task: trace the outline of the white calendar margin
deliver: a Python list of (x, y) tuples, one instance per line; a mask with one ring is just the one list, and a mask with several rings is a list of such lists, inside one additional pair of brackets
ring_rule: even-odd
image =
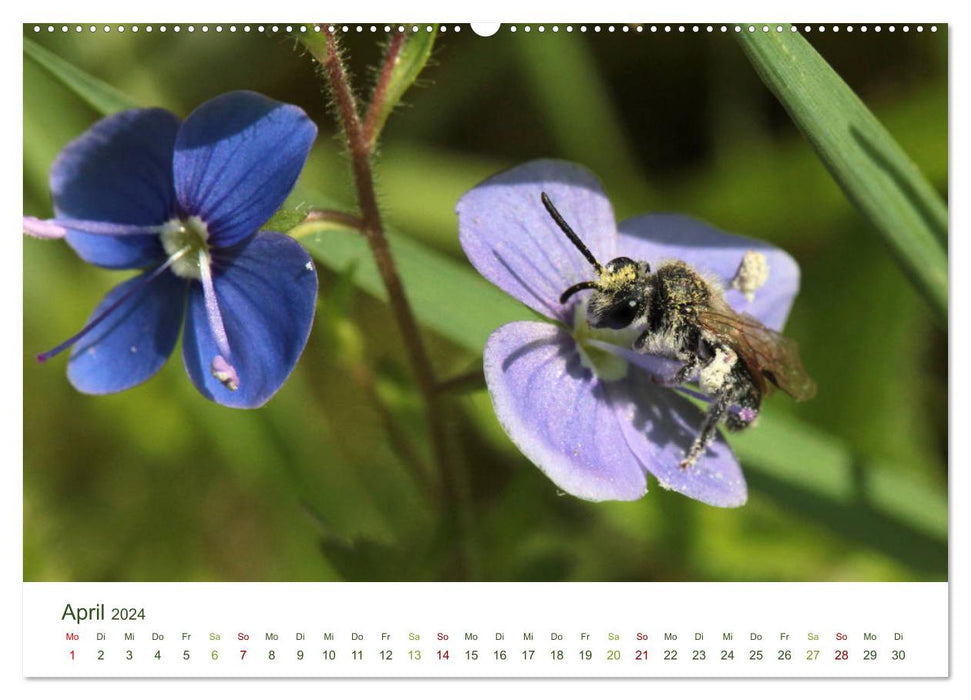
[[(217, 16), (204, 5), (177, 0), (155, 7), (89, 0), (82, 6), (62, 0), (52, 0), (42, 6), (17, 4), (4, 7), (4, 64), (12, 68), (3, 74), (4, 94), (15, 95), (22, 77), (19, 25), (28, 21), (87, 21), (93, 17), (132, 22), (191, 21), (266, 21), (267, 8), (236, 6), (232, 17)], [(19, 608), (22, 594), (22, 482), (17, 468), (22, 459), (21, 421), (8, 421), (0, 429), (9, 450), (10, 488), (6, 489), (1, 553), (8, 564), (3, 581), (4, 601), (0, 621), (7, 633), (0, 638), (0, 650), (3, 687), (18, 686), (20, 692), (35, 698), (62, 698), (74, 684), (26, 682), (21, 676), (22, 638), (14, 632), (22, 622)], [(747, 0), (728, 3), (700, 0), (692, 4), (651, 5), (645, 21), (729, 21), (745, 16), (771, 21), (790, 21), (789, 12), (801, 13), (798, 18), (822, 22), (911, 21), (916, 10), (910, 5), (861, 8), (838, 0), (818, 0), (805, 10), (763, 0)], [(408, 3), (413, 21), (545, 21), (574, 22), (623, 19), (636, 9), (625, 0), (603, 0), (594, 8), (555, 1), (533, 4), (512, 0), (492, 0), (486, 8), (435, 0)], [(819, 692), (861, 692), (858, 682), (793, 683), (771, 680), (731, 682), (732, 689), (751, 698), (818, 698)], [(173, 690), (212, 692), (212, 684), (201, 680), (151, 686), (137, 681), (87, 681), (84, 689), (103, 698), (138, 696), (147, 700), (170, 698)], [(969, 648), (964, 639), (968, 618), (962, 596), (953, 594), (971, 575), (968, 557), (952, 559), (950, 570), (952, 658), (968, 658)], [(411, 682), (409, 687), (429, 698), (452, 697), (459, 691), (469, 699), (492, 697), (497, 690), (539, 691), (536, 683), (470, 684), (459, 681)], [(559, 698), (588, 697), (592, 691), (609, 689), (613, 697), (643, 697), (646, 688), (640, 681), (577, 684), (570, 681), (547, 681), (542, 691), (554, 690)], [(971, 44), (959, 41), (952, 44), (952, 105), (955, 114), (971, 112), (967, 75), (971, 74)], [(957, 683), (868, 681), (865, 690), (885, 698), (909, 698), (928, 689), (937, 697), (957, 697)], [(218, 688), (240, 700), (261, 697), (274, 690), (309, 690), (317, 686), (305, 681), (253, 684), (244, 680), (222, 681)], [(386, 0), (375, 0), (364, 5), (332, 6), (335, 21), (380, 21), (401, 7)], [(0, 347), (5, 386), (12, 387), (11, 406), (20, 404), (22, 350), (19, 342)], [(4, 220), (12, 221), (19, 215), (21, 174), (15, 157), (11, 159), (1, 178), (7, 194)], [(715, 689), (709, 681), (657, 681), (651, 683), (650, 690), (707, 695)], [(957, 20), (956, 9), (947, 1), (925, 0), (918, 9), (923, 18), (944, 22)], [(385, 681), (330, 681), (326, 687), (334, 691), (390, 690)], [(966, 321), (951, 326), (954, 357), (971, 357)], [(951, 541), (968, 541), (968, 520), (951, 500)], [(10, 154), (20, 148), (22, 129), (15, 109), (4, 117)], [(969, 394), (971, 377), (966, 365), (952, 363), (952, 393)], [(953, 169), (964, 174), (971, 150), (957, 131), (951, 133), (951, 151), (960, 157)], [(273, 8), (300, 18), (311, 15), (320, 4), (302, 0)], [(22, 299), (21, 271), (16, 269), (0, 283), (10, 300)], [(960, 468), (950, 472), (950, 495), (969, 495), (969, 479)], [(3, 320), (19, 332), (21, 303), (4, 305)], [(951, 238), (952, 260), (968, 264), (971, 254), (965, 242)], [(951, 462), (958, 465), (971, 464), (967, 447), (958, 441), (952, 443)], [(21, 242), (12, 236), (5, 238), (2, 251), (10, 261), (20, 259)], [(960, 278), (952, 283), (952, 293), (967, 307), (971, 294)], [(954, 402), (953, 424), (970, 424), (966, 403)], [(965, 201), (966, 185), (951, 192), (950, 202)], [(958, 664), (952, 671), (957, 677), (967, 676), (966, 669)]]
[[(24, 674), (33, 677), (441, 677), (944, 677), (948, 676), (948, 604), (946, 583), (254, 583), (28, 583), (24, 585)], [(73, 609), (102, 607), (103, 619), (78, 622), (65, 615), (69, 603)], [(112, 608), (144, 610), (144, 620), (111, 621)], [(733, 651), (730, 662), (718, 659), (721, 649)], [(905, 649), (905, 660), (891, 660), (895, 649)], [(325, 648), (336, 652), (334, 661), (320, 658)], [(833, 659), (840, 649), (849, 652), (847, 662)], [(867, 649), (876, 650), (876, 660), (863, 660)], [(778, 660), (777, 653), (788, 649), (792, 659)], [(817, 649), (818, 659), (804, 658), (808, 649)], [(704, 659), (693, 659), (693, 651), (705, 649)], [(663, 659), (667, 650), (676, 651), (674, 660)], [(591, 660), (580, 660), (581, 651), (590, 651)], [(646, 659), (636, 660), (637, 651), (646, 649)]]

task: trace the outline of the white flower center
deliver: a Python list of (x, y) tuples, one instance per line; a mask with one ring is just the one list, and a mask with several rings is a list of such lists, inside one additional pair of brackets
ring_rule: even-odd
[(629, 363), (621, 357), (594, 345), (587, 341), (595, 340), (630, 349), (639, 332), (635, 329), (629, 327), (621, 330), (591, 328), (587, 320), (587, 301), (585, 300), (575, 307), (573, 327), (573, 336), (577, 343), (580, 353), (581, 364), (592, 371), (602, 381), (616, 381), (626, 377)]
[(196, 215), (186, 220), (172, 219), (163, 225), (160, 236), (163, 247), (169, 257), (179, 254), (172, 264), (170, 269), (176, 275), (184, 278), (201, 279), (200, 262), (200, 251), (208, 252), (207, 240), (209, 236), (206, 224)]

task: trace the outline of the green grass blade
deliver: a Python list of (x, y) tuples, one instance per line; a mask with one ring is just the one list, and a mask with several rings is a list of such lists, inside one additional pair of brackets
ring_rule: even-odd
[(77, 68), (58, 56), (25, 37), (23, 49), (25, 55), (42, 67), (60, 82), (98, 112), (105, 115), (140, 106), (131, 99), (113, 87)]
[[(893, 465), (860, 460), (837, 438), (790, 417), (770, 412), (761, 416), (757, 428), (729, 438), (748, 471), (759, 473), (752, 485), (759, 490), (787, 496), (780, 500), (813, 518), (813, 508), (806, 508), (811, 503), (827, 503), (826, 510), (840, 513), (839, 519), (849, 532), (854, 525), (862, 530), (852, 536), (875, 545), (879, 537), (892, 532), (909, 532), (907, 539), (889, 538), (880, 548), (894, 547), (899, 557), (910, 541), (935, 541), (943, 547), (947, 533), (947, 494), (933, 482), (917, 478), (910, 472), (902, 472)], [(919, 557), (916, 550), (902, 557), (909, 560)]]
[(911, 280), (932, 305), (940, 321), (947, 323), (947, 208), (938, 194), (889, 133), (850, 88), (803, 37), (786, 26), (782, 32), (743, 32), (738, 35), (743, 48), (767, 87), (775, 94), (850, 200), (876, 227)]

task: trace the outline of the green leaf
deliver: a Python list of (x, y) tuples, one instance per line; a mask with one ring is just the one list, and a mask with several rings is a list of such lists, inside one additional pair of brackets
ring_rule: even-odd
[(947, 318), (947, 208), (938, 194), (888, 132), (851, 89), (801, 35), (785, 26), (782, 32), (743, 32), (738, 34), (743, 48), (767, 87), (775, 94), (850, 200), (875, 226), (911, 280), (930, 302), (943, 323)]
[(99, 113), (105, 115), (140, 106), (121, 92), (104, 82), (78, 69), (63, 59), (25, 37), (24, 42), (24, 54), (46, 70), (66, 87), (72, 91)]
[(392, 35), (392, 47), (397, 39), (403, 42), (396, 58), (391, 65), (383, 67), (377, 85), (382, 87), (381, 95), (374, 95), (375, 102), (371, 105), (367, 119), (367, 124), (370, 129), (370, 140), (372, 147), (377, 142), (386, 121), (391, 112), (400, 101), (405, 92), (413, 85), (430, 58), (435, 39), (438, 33), (438, 24), (430, 25), (431, 30), (400, 34), (401, 40)]
[(261, 227), (261, 230), (266, 231), (286, 232), (292, 229), (301, 223), (306, 217), (307, 213), (306, 208), (283, 206)]
[[(796, 419), (770, 412), (760, 416), (758, 428), (730, 437), (734, 448), (750, 472), (754, 469), (759, 475), (752, 485), (779, 495), (784, 491), (789, 493), (783, 500), (797, 510), (812, 516), (814, 507), (809, 504), (827, 503), (827, 510), (837, 512), (841, 527), (849, 531), (865, 522), (881, 521), (883, 525), (877, 530), (884, 535), (888, 530), (910, 532), (907, 540), (889, 538), (883, 547), (894, 547), (897, 556), (910, 540), (944, 542), (947, 534), (947, 495), (934, 483), (916, 478), (912, 473), (899, 470), (894, 465), (860, 460), (837, 438)], [(916, 550), (907, 552), (906, 559), (912, 559), (919, 554)], [(851, 535), (858, 540), (868, 534), (862, 531)], [(946, 558), (946, 553), (942, 547), (939, 552)], [(831, 520), (838, 516), (831, 514), (826, 517)]]
[[(458, 345), (479, 355), (490, 333), (504, 323), (533, 317), (532, 312), (467, 268), (433, 251), (426, 246), (404, 235), (389, 232), (388, 239), (411, 303), (421, 323)], [(387, 300), (385, 288), (363, 236), (358, 232), (342, 228), (331, 222), (308, 222), (290, 231), (316, 258), (333, 270), (346, 270), (353, 267), (355, 283), (368, 293), (382, 300)]]

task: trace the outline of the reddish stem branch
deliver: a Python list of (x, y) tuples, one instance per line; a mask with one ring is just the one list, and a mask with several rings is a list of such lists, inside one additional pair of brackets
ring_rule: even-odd
[(376, 128), (378, 119), (382, 110), (393, 71), (398, 61), (405, 37), (404, 32), (395, 31), (392, 36), (372, 97), (370, 106), (364, 122), (363, 135), (368, 145), (369, 149), (373, 151), (377, 140)]
[(423, 395), (430, 396), (434, 394), (435, 378), (413, 313), (405, 295), (404, 289), (383, 230), (383, 225), (376, 197), (370, 160), (370, 149), (363, 132), (354, 97), (350, 89), (344, 66), (339, 54), (336, 37), (329, 31), (326, 35), (327, 55), (323, 64), (337, 104), (349, 146), (355, 183), (361, 214), (362, 232), (367, 240), (388, 294), (390, 303), (398, 325), (403, 335), (410, 362), (417, 376)]
[(360, 231), (363, 227), (363, 222), (360, 216), (337, 210), (325, 209), (311, 209), (304, 218), (304, 222), (315, 222), (320, 221), (331, 222)]
[[(330, 32), (325, 32), (325, 50), (322, 56), (315, 46), (308, 46), (323, 67), (336, 103), (349, 148), (361, 216), (361, 231), (367, 241), (387, 292), (391, 309), (403, 338), (411, 367), (416, 376), (424, 402), (434, 458), (441, 477), (441, 500), (448, 516), (447, 531), (451, 533), (456, 546), (453, 576), (459, 579), (467, 578), (465, 543), (469, 522), (456, 467), (448, 457), (446, 419), (437, 389), (437, 382), (415, 317), (408, 301), (385, 235), (375, 192), (370, 158), (372, 149), (365, 132), (340, 54), (336, 36)], [(392, 42), (388, 55), (400, 50), (400, 44)]]

